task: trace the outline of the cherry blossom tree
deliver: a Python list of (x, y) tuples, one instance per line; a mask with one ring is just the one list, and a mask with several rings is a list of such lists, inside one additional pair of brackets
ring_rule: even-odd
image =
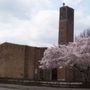
[[(71, 46), (72, 47), (74, 45), (72, 52), (70, 56), (70, 60), (72, 61), (70, 61), (72, 65), (76, 68), (82, 73), (84, 81), (88, 81), (90, 76), (90, 38), (83, 38), (81, 39), (76, 42), (76, 46), (74, 43), (71, 43), (69, 47)], [(73, 58), (72, 56), (73, 54)]]
[[(56, 68), (61, 67), (67, 62), (66, 58), (68, 54), (68, 52), (67, 48), (68, 50), (67, 46), (63, 45), (58, 46), (60, 47), (57, 46), (49, 48), (46, 50), (45, 49), (44, 56), (40, 62), (41, 65), (40, 68)], [(66, 51), (67, 49), (67, 53)]]
[(40, 68), (60, 68), (64, 66), (69, 65), (78, 69), (84, 76), (84, 80), (85, 80), (87, 81), (89, 77), (90, 73), (90, 39), (89, 37), (87, 38), (82, 38), (80, 39), (75, 42), (70, 43), (67, 45), (63, 45), (51, 47), (47, 49), (44, 53), (44, 56), (40, 62)]

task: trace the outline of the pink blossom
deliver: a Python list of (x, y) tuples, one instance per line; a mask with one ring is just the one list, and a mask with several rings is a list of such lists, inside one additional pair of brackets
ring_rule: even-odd
[(75, 42), (70, 43), (67, 45), (63, 45), (51, 47), (46, 50), (45, 49), (44, 56), (40, 62), (40, 67), (43, 68), (57, 68), (62, 67), (66, 65), (70, 65), (72, 66), (76, 64), (78, 66), (83, 69), (85, 69), (89, 67), (90, 67), (90, 38), (82, 38), (80, 39)]

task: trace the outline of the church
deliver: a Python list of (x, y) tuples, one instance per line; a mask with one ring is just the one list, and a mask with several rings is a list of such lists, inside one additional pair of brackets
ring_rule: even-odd
[[(43, 70), (39, 68), (39, 60), (41, 60), (43, 56), (45, 49), (47, 49), (47, 47), (36, 47), (24, 45), (20, 45), (6, 42), (0, 45), (0, 78), (9, 78), (22, 79), (39, 80), (56, 80), (69, 81), (73, 81), (78, 80), (80, 79), (79, 75), (80, 75), (79, 73), (75, 73), (74, 70), (68, 67), (68, 68), (59, 69), (47, 70)], [(59, 31), (58, 44), (68, 44), (69, 42), (73, 42), (74, 38), (74, 9), (73, 9), (70, 7), (64, 5), (60, 8), (59, 21)], [(77, 77), (78, 74), (78, 78), (74, 78)]]

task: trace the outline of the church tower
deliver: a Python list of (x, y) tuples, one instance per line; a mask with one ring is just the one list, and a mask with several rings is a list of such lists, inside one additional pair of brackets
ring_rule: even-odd
[(59, 33), (58, 44), (67, 44), (69, 42), (73, 42), (74, 32), (74, 9), (71, 8), (67, 6), (66, 7), (64, 3), (63, 2), (63, 7), (60, 8), (60, 12), (59, 23)]
[[(69, 42), (73, 42), (74, 34), (74, 9), (71, 8), (67, 6), (66, 7), (64, 3), (63, 2), (63, 7), (60, 8), (60, 12), (59, 23), (59, 35), (58, 42), (59, 46), (61, 44), (68, 44)], [(64, 67), (60, 69), (59, 67), (57, 70), (57, 80), (68, 81), (72, 81), (73, 79), (73, 72), (71, 72), (69, 71), (69, 67)]]

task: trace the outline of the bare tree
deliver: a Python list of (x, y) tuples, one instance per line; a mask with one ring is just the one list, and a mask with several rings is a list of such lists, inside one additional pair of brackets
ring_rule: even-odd
[(77, 41), (81, 39), (82, 38), (86, 38), (90, 37), (90, 28), (88, 28), (86, 29), (77, 36), (77, 34), (74, 39), (76, 41)]
[(90, 28), (89, 28), (85, 30), (80, 34), (80, 36), (78, 37), (85, 38), (90, 37)]

